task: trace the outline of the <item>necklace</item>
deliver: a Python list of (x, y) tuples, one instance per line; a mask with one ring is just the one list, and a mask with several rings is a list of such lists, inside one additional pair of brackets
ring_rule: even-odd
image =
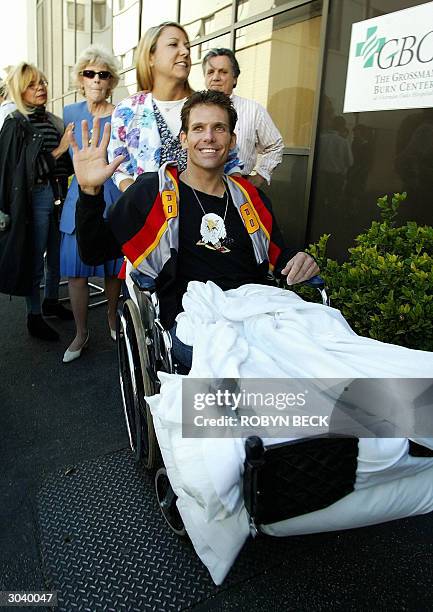
[[(192, 186), (190, 186), (199, 205), (204, 215), (211, 214), (215, 214), (213, 213), (206, 213), (206, 212), (195, 190)], [(224, 193), (222, 197), (223, 198), (225, 198), (226, 202), (225, 210), (223, 220), (224, 222), (226, 217), (228, 206), (228, 194), (225, 185), (224, 186)]]
[(162, 106), (163, 111), (167, 114), (171, 111), (178, 108), (179, 105), (183, 104), (186, 100), (186, 98), (184, 98), (179, 100), (173, 101), (163, 101), (156, 99), (155, 100), (156, 104), (160, 109)]
[(220, 215), (213, 213), (206, 213), (206, 212), (194, 188), (190, 185), (198, 204), (203, 212), (203, 216), (201, 221), (200, 228), (201, 239), (196, 244), (223, 253), (229, 252), (229, 250), (222, 244), (227, 236), (225, 221), (227, 213), (229, 199), (227, 190), (224, 183), (224, 195), (226, 202), (224, 215), (222, 218)]

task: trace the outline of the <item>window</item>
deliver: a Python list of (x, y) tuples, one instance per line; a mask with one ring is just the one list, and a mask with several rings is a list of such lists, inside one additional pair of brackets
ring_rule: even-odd
[(238, 0), (237, 5), (237, 20), (239, 21), (259, 14), (273, 8), (282, 2), (276, 2), (273, 0)]
[(133, 66), (135, 62), (135, 56), (136, 46), (135, 48), (130, 50), (124, 54), (123, 54), (117, 57), (121, 65), (122, 70), (123, 69), (127, 69)]
[(44, 5), (40, 3), (37, 7), (37, 49), (38, 65), (43, 69), (45, 68), (44, 53), (44, 45), (43, 43), (44, 39), (43, 35), (44, 19)]
[(107, 9), (105, 0), (93, 0), (93, 29), (101, 31), (101, 30), (105, 29), (106, 25), (106, 15)]
[(232, 16), (232, 2), (228, 0), (202, 0), (199, 4), (190, 0), (181, 0), (181, 22), (187, 31), (190, 38), (191, 42), (197, 37), (209, 34), (230, 25)]
[(139, 36), (139, 21), (140, 23), (139, 3), (132, 4), (122, 12), (116, 15), (113, 20), (113, 39), (112, 43), (114, 54), (117, 56), (124, 55), (136, 46)]
[(148, 28), (159, 24), (165, 21), (177, 21), (177, 0), (165, 0), (158, 2), (153, 2), (153, 0), (143, 0), (143, 5), (141, 17), (141, 30), (143, 34)]
[[(115, 4), (114, 9), (115, 13), (121, 12), (122, 11), (126, 8), (136, 3), (140, 0), (118, 0)], [(109, 3), (112, 5), (113, 3), (114, 2)]]
[(85, 27), (85, 6), (82, 4), (76, 4), (72, 1), (67, 1), (67, 24), (68, 29), (74, 30), (75, 29), (79, 31), (84, 31)]
[(237, 30), (235, 46), (241, 72), (236, 91), (238, 95), (254, 99), (267, 108), (282, 135), (286, 147), (310, 148), (311, 142), (312, 124), (319, 56), (320, 32), (321, 16), (315, 11), (312, 15), (312, 6), (301, 7)]
[(68, 66), (64, 67), (66, 68), (68, 76), (68, 90), (71, 91), (75, 90), (76, 89), (76, 85), (73, 76), (73, 66)]

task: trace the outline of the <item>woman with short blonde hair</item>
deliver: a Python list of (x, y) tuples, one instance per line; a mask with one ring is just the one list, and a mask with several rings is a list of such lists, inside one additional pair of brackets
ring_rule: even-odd
[[(108, 325), (111, 338), (115, 340), (115, 320), (121, 284), (117, 277), (122, 263), (121, 259), (107, 261), (98, 266), (88, 266), (82, 261), (78, 251), (75, 229), (75, 211), (78, 198), (78, 185), (75, 176), (70, 186), (63, 208), (60, 224), (62, 235), (60, 264), (62, 276), (68, 277), (69, 293), (76, 326), (75, 336), (63, 356), (63, 362), (67, 363), (80, 357), (89, 340), (88, 321), (88, 277), (100, 277), (105, 279), (105, 291), (108, 302)], [(110, 122), (113, 105), (107, 100), (119, 81), (119, 62), (107, 49), (99, 45), (90, 45), (80, 55), (73, 69), (73, 73), (76, 83), (85, 99), (81, 102), (66, 106), (64, 110), (64, 123), (72, 122), (75, 126), (75, 136), (81, 145), (81, 121), (86, 120), (91, 133), (95, 117), (100, 118), (101, 133), (105, 124)], [(104, 196), (107, 209), (121, 195), (110, 178), (104, 185)]]
[(42, 71), (32, 64), (22, 62), (11, 69), (6, 79), (6, 86), (9, 96), (14, 102), (18, 110), (21, 114), (26, 116), (34, 112), (36, 107), (23, 99), (23, 94), (33, 82), (43, 82), (48, 83), (46, 78)]
[[(68, 175), (72, 170), (70, 160), (67, 155), (70, 124), (65, 131), (61, 119), (46, 111), (47, 95), (47, 81), (42, 71), (32, 64), (22, 62), (8, 72), (7, 83), (8, 93), (18, 109), (6, 118), (0, 133), (0, 208), (7, 223), (0, 248), (0, 291), (7, 294), (25, 296), (27, 304), (27, 327), (31, 335), (44, 340), (58, 340), (58, 333), (46, 323), (42, 316), (55, 316), (61, 319), (71, 319), (73, 314), (58, 302), (59, 275), (59, 233), (57, 217), (63, 191), (67, 186)], [(44, 275), (44, 257), (46, 253), (46, 264), (44, 300), (41, 308), (40, 283)]]

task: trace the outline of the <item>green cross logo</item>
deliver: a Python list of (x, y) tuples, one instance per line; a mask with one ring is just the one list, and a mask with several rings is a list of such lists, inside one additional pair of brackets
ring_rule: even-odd
[(363, 68), (367, 68), (372, 67), (374, 64), (375, 56), (379, 53), (386, 41), (386, 37), (378, 38), (376, 34), (377, 26), (369, 27), (367, 31), (366, 41), (357, 43), (356, 48), (356, 57), (362, 56), (364, 60)]

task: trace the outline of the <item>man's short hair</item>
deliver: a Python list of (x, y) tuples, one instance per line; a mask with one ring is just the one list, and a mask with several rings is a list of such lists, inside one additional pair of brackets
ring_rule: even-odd
[(205, 73), (206, 65), (210, 59), (215, 57), (222, 56), (227, 56), (231, 63), (234, 78), (237, 78), (240, 74), (240, 69), (239, 64), (237, 60), (233, 51), (227, 48), (213, 48), (207, 52), (202, 61), (202, 65), (203, 73)]
[(181, 130), (186, 133), (188, 132), (190, 112), (193, 107), (200, 105), (213, 105), (218, 106), (227, 112), (230, 132), (233, 135), (237, 120), (237, 113), (229, 96), (222, 92), (210, 90), (204, 90), (193, 93), (184, 104), (181, 111)]

